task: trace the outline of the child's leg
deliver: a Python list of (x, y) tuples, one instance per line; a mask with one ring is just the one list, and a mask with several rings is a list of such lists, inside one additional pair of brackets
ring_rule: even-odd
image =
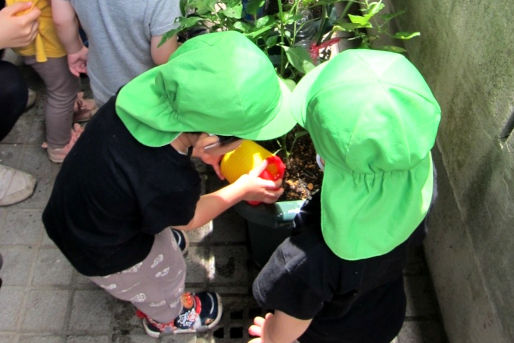
[(70, 131), (72, 127), (73, 113), (74, 104), (79, 87), (79, 79), (71, 74), (69, 71), (66, 57), (56, 58), (49, 58), (45, 63), (39, 63), (35, 61), (35, 57), (24, 57), (25, 63), (33, 68), (40, 76), (43, 80), (47, 89), (47, 98), (45, 110), (46, 140), (50, 148), (63, 148), (70, 140)]
[(103, 277), (91, 277), (90, 279), (118, 299), (129, 301), (137, 308), (155, 321), (167, 323), (176, 318), (182, 309), (181, 296), (184, 291), (185, 277), (185, 261), (169, 228), (155, 236), (155, 241), (149, 254), (145, 260), (124, 271)]

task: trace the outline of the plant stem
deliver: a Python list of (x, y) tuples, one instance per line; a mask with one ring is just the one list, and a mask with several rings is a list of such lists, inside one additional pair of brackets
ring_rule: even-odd
[[(278, 8), (280, 21), (280, 25), (279, 29), (280, 31), (280, 38), (282, 46), (284, 46), (284, 34), (285, 36), (284, 29), (284, 22), (282, 4), (282, 0), (277, 0), (278, 2)], [(285, 55), (284, 50), (285, 49), (281, 48), (280, 65), (280, 76), (283, 76), (284, 74), (285, 63), (284, 62)]]

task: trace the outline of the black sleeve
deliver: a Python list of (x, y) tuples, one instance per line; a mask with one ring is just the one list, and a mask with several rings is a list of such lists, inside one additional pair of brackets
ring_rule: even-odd
[(322, 308), (327, 295), (324, 291), (322, 285), (320, 288), (316, 287), (317, 283), (322, 284), (319, 273), (304, 275), (311, 272), (309, 265), (303, 257), (302, 252), (287, 239), (277, 249), (257, 277), (253, 284), (253, 295), (259, 305), (265, 309), (276, 309), (296, 318), (305, 320), (312, 319)]

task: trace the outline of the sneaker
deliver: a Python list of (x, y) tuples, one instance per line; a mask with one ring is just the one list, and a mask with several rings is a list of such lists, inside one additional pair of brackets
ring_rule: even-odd
[(84, 92), (77, 93), (77, 98), (75, 103), (73, 113), (74, 113), (73, 122), (86, 122), (90, 120), (94, 115), (97, 112), (98, 108), (94, 99), (84, 99)]
[(182, 230), (178, 230), (171, 228), (171, 231), (176, 241), (178, 246), (182, 252), (183, 255), (186, 255), (188, 249), (189, 243), (185, 234)]
[(36, 185), (36, 179), (31, 175), (22, 171), (2, 165), (0, 165), (0, 206), (8, 206), (23, 201), (32, 195)]
[(47, 153), (50, 160), (55, 163), (62, 163), (67, 155), (74, 145), (84, 130), (83, 127), (78, 124), (74, 124), (73, 128), (71, 130), (70, 141), (64, 147), (60, 148), (50, 148), (45, 141), (41, 146), (43, 149), (47, 149)]
[(187, 292), (183, 294), (181, 299), (183, 308), (179, 316), (169, 323), (159, 323), (148, 317), (142, 312), (138, 310), (136, 314), (143, 319), (143, 325), (146, 333), (153, 338), (158, 338), (164, 334), (172, 334), (189, 333), (204, 332), (213, 329), (220, 321), (222, 314), (222, 306), (220, 296), (214, 292), (207, 292), (191, 293)]

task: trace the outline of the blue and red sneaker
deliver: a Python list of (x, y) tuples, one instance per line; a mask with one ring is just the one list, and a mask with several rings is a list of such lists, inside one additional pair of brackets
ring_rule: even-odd
[(179, 316), (169, 323), (160, 323), (155, 321), (147, 316), (142, 312), (138, 310), (136, 314), (143, 319), (143, 325), (146, 333), (153, 338), (157, 338), (164, 334), (172, 334), (187, 333), (204, 332), (213, 329), (220, 321), (222, 314), (222, 306), (220, 297), (216, 292), (207, 292), (191, 293), (187, 292), (182, 295), (181, 299), (183, 308)]

